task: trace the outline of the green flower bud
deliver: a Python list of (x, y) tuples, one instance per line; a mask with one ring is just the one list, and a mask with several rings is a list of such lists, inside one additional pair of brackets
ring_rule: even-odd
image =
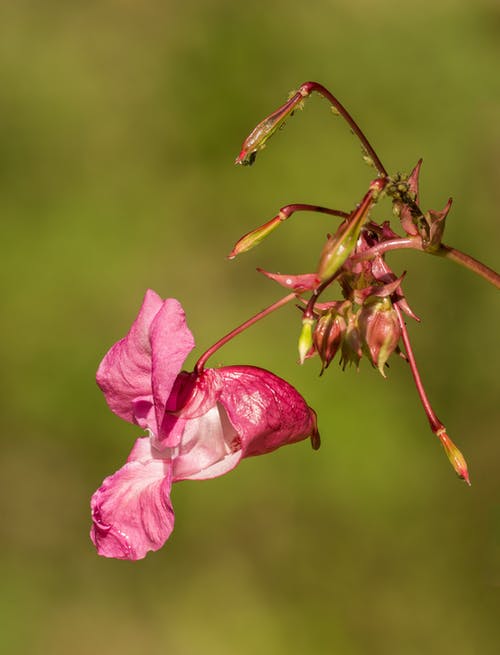
[(371, 183), (368, 191), (359, 205), (339, 228), (335, 234), (329, 237), (325, 245), (321, 254), (317, 272), (322, 281), (329, 279), (336, 273), (355, 249), (362, 228), (368, 217), (369, 211), (374, 203), (376, 202), (387, 184), (386, 178), (377, 178)]
[(362, 343), (358, 325), (358, 313), (349, 309), (346, 316), (346, 326), (342, 341), (341, 358), (341, 364), (344, 371), (346, 366), (353, 364), (358, 368), (362, 355)]
[(302, 327), (298, 342), (299, 360), (300, 364), (303, 364), (308, 354), (311, 350), (313, 346), (313, 327), (315, 322), (315, 318), (304, 316), (302, 323)]
[(280, 214), (279, 214), (272, 219), (261, 226), (249, 232), (239, 239), (228, 256), (228, 259), (233, 259), (238, 255), (248, 251), (255, 247), (279, 226), (283, 219)]

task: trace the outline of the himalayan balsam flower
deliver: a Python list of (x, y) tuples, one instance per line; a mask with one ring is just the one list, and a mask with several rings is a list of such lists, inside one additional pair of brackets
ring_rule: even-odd
[(123, 559), (139, 559), (162, 546), (173, 530), (174, 514), (170, 498), (171, 484), (182, 479), (201, 480), (216, 477), (233, 469), (244, 457), (267, 453), (311, 435), (315, 444), (318, 438), (314, 413), (295, 389), (282, 379), (263, 369), (249, 366), (235, 366), (204, 370), (201, 374), (181, 372), (184, 361), (194, 346), (194, 339), (186, 324), (184, 312), (178, 301), (173, 299), (163, 300), (150, 289), (146, 294), (140, 311), (127, 336), (114, 345), (105, 356), (97, 371), (97, 381), (111, 410), (120, 417), (149, 431), (149, 436), (137, 439), (125, 465), (105, 480), (91, 500), (93, 522), (91, 537), (100, 555)]

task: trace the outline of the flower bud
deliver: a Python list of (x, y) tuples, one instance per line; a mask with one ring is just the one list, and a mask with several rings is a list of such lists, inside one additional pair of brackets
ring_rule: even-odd
[(298, 342), (299, 360), (300, 364), (303, 364), (308, 354), (313, 346), (313, 326), (315, 321), (313, 317), (306, 316), (304, 315), (302, 322), (302, 327)]
[(381, 374), (385, 377), (384, 366), (387, 361), (398, 345), (401, 335), (401, 330), (396, 312), (393, 307), (391, 300), (387, 297), (369, 301), (363, 305), (359, 315), (359, 327), (364, 347), (367, 351), (374, 366), (378, 368)]
[(340, 346), (346, 327), (345, 319), (341, 315), (334, 311), (330, 311), (319, 318), (316, 325), (313, 336), (313, 340), (315, 348), (322, 362), (322, 368), (320, 374), (321, 376), (324, 371), (329, 365), (335, 356)]
[(280, 214), (279, 214), (261, 226), (249, 232), (239, 239), (228, 256), (228, 259), (233, 259), (240, 254), (248, 251), (255, 247), (280, 225), (283, 219), (282, 219)]
[(354, 364), (358, 369), (362, 354), (362, 343), (358, 325), (358, 312), (354, 312), (350, 308), (346, 317), (347, 321), (345, 331), (343, 336), (342, 345), (341, 364), (344, 371), (347, 365), (348, 364)]
[(436, 432), (436, 433), (442, 444), (446, 454), (455, 471), (460, 478), (465, 480), (470, 487), (470, 481), (466, 461), (460, 450), (459, 450), (448, 436), (444, 427)]
[(368, 191), (365, 195), (362, 201), (346, 220), (338, 229), (334, 235), (329, 237), (325, 245), (321, 254), (317, 273), (322, 281), (329, 279), (337, 272), (351, 254), (355, 248), (362, 228), (368, 217), (369, 210), (378, 199), (387, 184), (386, 178), (378, 178), (371, 183)]
[(267, 141), (279, 128), (283, 126), (287, 118), (292, 115), (297, 106), (300, 106), (304, 98), (304, 94), (299, 91), (291, 96), (289, 100), (258, 124), (251, 133), (245, 140), (238, 156), (235, 161), (236, 164), (248, 165), (252, 165), (255, 160), (258, 151), (264, 148)]

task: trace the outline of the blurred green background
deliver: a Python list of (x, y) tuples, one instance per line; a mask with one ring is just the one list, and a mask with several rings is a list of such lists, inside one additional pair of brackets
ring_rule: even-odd
[[(139, 563), (99, 559), (88, 538), (90, 496), (105, 477), (122, 465), (139, 431), (111, 414), (94, 382), (95, 369), (106, 350), (129, 329), (147, 287), (182, 300), (199, 347), (190, 362), (226, 331), (280, 296), (279, 288), (255, 273), (255, 266), (286, 273), (311, 271), (331, 222), (315, 215), (297, 216), (258, 249), (231, 263), (224, 258), (237, 238), (290, 202), (311, 202), (350, 210), (359, 200), (373, 174), (361, 161), (358, 143), (318, 96), (276, 137), (251, 170), (231, 165), (248, 131), (303, 81), (314, 78), (329, 87), (351, 109), (390, 171), (408, 171), (422, 155), (422, 205), (438, 209), (454, 196), (445, 241), (498, 267), (499, 7), (495, 0), (448, 0), (407, 3), (359, 0), (289, 2), (84, 0), (70, 2), (17, 0), (0, 4), (0, 198), (3, 242), (1, 350), (2, 370), (1, 578), (0, 651), (11, 654), (263, 654), (488, 655), (498, 652), (500, 507), (499, 503), (498, 294), (482, 280), (450, 263), (411, 252), (389, 258), (396, 271), (407, 270), (406, 294), (423, 323), (410, 327), (421, 370), (437, 412), (469, 459), (473, 488), (458, 481), (428, 427), (406, 366), (395, 360), (385, 381), (364, 362), (359, 373), (331, 368), (321, 380), (317, 361), (296, 366), (297, 317), (294, 308), (286, 308), (219, 352), (212, 364), (254, 363), (289, 379), (318, 411), (324, 446), (315, 454), (306, 443), (245, 462), (232, 474), (206, 483), (186, 482), (173, 487), (176, 528), (166, 547)], [(391, 210), (387, 205), (376, 209), (379, 219)]]

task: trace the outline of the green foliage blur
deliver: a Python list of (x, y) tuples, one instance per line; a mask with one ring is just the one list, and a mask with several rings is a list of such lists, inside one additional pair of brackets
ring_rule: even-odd
[[(325, 216), (297, 215), (256, 250), (230, 263), (224, 258), (236, 240), (290, 202), (311, 202), (349, 210), (360, 200), (373, 173), (362, 161), (357, 141), (316, 95), (270, 143), (251, 170), (231, 165), (248, 131), (304, 80), (325, 83), (352, 111), (390, 171), (409, 171), (422, 156), (422, 205), (440, 210), (450, 195), (455, 198), (444, 241), (498, 267), (499, 7), (495, 0), (449, 0), (403, 3), (386, 0), (311, 0), (306, 3), (211, 0), (75, 0), (71, 2), (17, 0), (0, 4), (0, 203), (2, 227), (1, 418), (0, 650), (11, 655), (163, 654), (362, 655), (489, 655), (497, 652), (500, 576), (498, 295), (488, 284), (451, 263), (410, 252), (388, 258), (396, 272), (407, 270), (406, 295), (423, 323), (410, 326), (417, 358), (434, 407), (470, 463), (472, 489), (459, 482), (427, 425), (405, 363), (393, 360), (387, 381), (363, 361), (359, 374), (332, 366), (321, 379), (317, 360), (297, 367), (296, 342), (300, 327), (294, 307), (284, 309), (217, 353), (211, 364), (250, 363), (266, 367), (293, 382), (317, 411), (324, 445), (316, 454), (306, 442), (265, 457), (245, 460), (235, 472), (207, 483), (185, 482), (173, 487), (176, 528), (167, 546), (138, 563), (99, 559), (89, 539), (89, 498), (104, 478), (122, 465), (139, 431), (111, 414), (94, 382), (95, 369), (107, 349), (128, 331), (147, 287), (182, 300), (198, 347), (190, 362), (224, 333), (280, 296), (280, 289), (254, 271), (256, 266), (287, 273), (312, 271), (331, 221)], [(386, 204), (375, 211), (381, 220), (391, 209)]]

